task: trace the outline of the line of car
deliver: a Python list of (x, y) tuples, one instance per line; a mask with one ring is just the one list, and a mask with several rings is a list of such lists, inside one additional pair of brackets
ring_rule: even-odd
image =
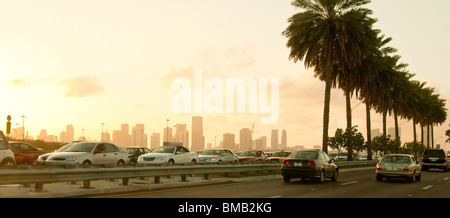
[[(436, 168), (441, 169), (446, 173), (450, 168), (450, 157), (446, 157), (444, 150), (440, 149), (426, 149), (423, 153), (419, 162), (414, 156), (407, 154), (390, 154), (383, 156), (376, 166), (376, 180), (381, 181), (385, 178), (389, 179), (398, 178), (405, 178), (413, 183), (421, 180), (421, 174), (422, 170), (427, 170), (431, 168)], [(311, 179), (315, 179), (319, 181), (319, 183), (323, 183), (325, 178), (329, 178), (333, 181), (337, 181), (339, 173), (339, 169), (335, 162), (335, 160), (331, 158), (324, 152), (317, 149), (311, 149), (294, 152), (282, 162), (281, 170), (284, 181), (289, 183), (292, 178)]]
[(30, 144), (21, 142), (8, 141), (1, 131), (0, 138), (0, 166), (5, 167), (12, 167), (17, 164), (44, 165), (73, 165), (80, 166), (99, 165), (122, 166), (126, 164), (135, 165), (167, 165), (191, 163), (229, 163), (246, 162), (255, 163), (280, 162), (289, 155), (289, 152), (281, 152), (275, 153), (270, 157), (262, 151), (253, 150), (241, 152), (240, 154), (236, 154), (228, 149), (221, 148), (215, 149), (210, 149), (199, 152), (190, 152), (187, 148), (180, 146), (161, 146), (151, 150), (145, 147), (132, 147), (120, 148), (112, 143), (92, 141), (75, 141), (69, 144), (63, 146), (54, 152), (50, 153), (46, 153), (41, 149), (37, 148)]

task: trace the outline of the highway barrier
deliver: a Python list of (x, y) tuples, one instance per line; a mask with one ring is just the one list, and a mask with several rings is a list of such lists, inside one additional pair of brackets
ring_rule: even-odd
[[(281, 167), (279, 163), (274, 164), (249, 164), (227, 165), (198, 165), (200, 164), (181, 166), (134, 167), (98, 168), (85, 168), (63, 169), (6, 169), (0, 170), (0, 185), (15, 184), (35, 184), (35, 191), (40, 192), (44, 191), (44, 184), (60, 182), (79, 181), (83, 181), (83, 188), (91, 188), (90, 182), (96, 180), (122, 179), (122, 186), (129, 186), (129, 178), (138, 178), (153, 177), (155, 183), (160, 183), (160, 177), (169, 176), (181, 176), (181, 182), (187, 182), (187, 176), (192, 175), (203, 175), (205, 180), (209, 180), (211, 174), (264, 171), (268, 171), (279, 170)], [(335, 163), (340, 167), (345, 168), (376, 165), (376, 161), (347, 161)]]

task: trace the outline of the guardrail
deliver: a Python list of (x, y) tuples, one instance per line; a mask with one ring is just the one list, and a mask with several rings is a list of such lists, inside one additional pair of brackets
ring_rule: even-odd
[(181, 166), (144, 167), (120, 168), (107, 168), (85, 169), (63, 169), (41, 170), (0, 170), (0, 185), (9, 184), (35, 184), (35, 192), (42, 192), (44, 184), (49, 183), (75, 181), (83, 181), (83, 188), (90, 188), (90, 182), (94, 180), (122, 179), (122, 185), (127, 186), (129, 185), (129, 179), (131, 178), (154, 177), (154, 183), (160, 183), (160, 177), (181, 175), (181, 181), (187, 181), (187, 176), (195, 174), (199, 175), (203, 174), (204, 179), (209, 179), (209, 174), (222, 173), (244, 172), (255, 171), (263, 171), (280, 170), (280, 164), (250, 164), (248, 165), (203, 165)]
[[(160, 183), (160, 177), (169, 176), (181, 176), (181, 181), (186, 183), (188, 175), (203, 175), (204, 179), (209, 180), (210, 174), (242, 172), (259, 171), (266, 171), (279, 170), (281, 167), (279, 163), (275, 164), (249, 164), (227, 165), (201, 165), (175, 166), (141, 167), (109, 168), (84, 168), (62, 169), (33, 169), (15, 170), (17, 169), (0, 170), (0, 185), (11, 184), (35, 184), (35, 192), (42, 192), (44, 184), (59, 182), (78, 181), (83, 181), (83, 188), (91, 188), (90, 182), (96, 180), (122, 179), (122, 186), (129, 186), (129, 178), (137, 178), (154, 177), (154, 183)], [(345, 168), (369, 166), (374, 166), (378, 161), (341, 161), (335, 163), (341, 168)]]

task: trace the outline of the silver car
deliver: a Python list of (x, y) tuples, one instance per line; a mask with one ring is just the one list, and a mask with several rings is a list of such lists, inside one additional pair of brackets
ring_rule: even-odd
[(224, 162), (233, 163), (237, 163), (238, 161), (238, 157), (234, 153), (227, 149), (223, 149), (219, 148), (220, 149), (209, 149), (204, 151), (198, 155), (199, 161), (201, 163), (226, 163)]
[(385, 178), (407, 178), (412, 184), (416, 181), (420, 181), (421, 177), (421, 167), (418, 161), (412, 155), (404, 154), (390, 154), (384, 156), (376, 166), (376, 177), (377, 181), (381, 181)]
[(91, 142), (88, 141), (84, 142), (78, 142), (73, 144), (68, 148), (65, 151), (56, 153), (48, 157), (45, 164), (52, 165), (85, 165), (83, 166), (92, 165), (105, 165), (120, 166), (125, 164), (129, 162), (128, 153), (119, 149), (116, 145), (110, 143), (102, 142)]

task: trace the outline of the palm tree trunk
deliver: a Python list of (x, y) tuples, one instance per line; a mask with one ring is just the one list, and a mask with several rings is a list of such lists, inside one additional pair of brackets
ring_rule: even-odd
[(427, 125), (427, 148), (430, 148), (430, 127), (431, 126)]
[[(347, 130), (350, 131), (352, 127), (352, 117), (351, 98), (350, 93), (349, 91), (345, 91), (346, 101), (346, 110), (347, 126)], [(350, 161), (352, 160), (352, 155), (353, 151), (352, 146), (351, 144), (348, 144), (347, 147), (348, 156), (347, 154), (347, 160)]]
[(367, 135), (367, 158), (368, 160), (372, 160), (372, 152), (371, 135), (371, 123), (370, 110), (370, 106), (367, 102), (366, 104), (366, 117)]
[(384, 111), (382, 115), (383, 119), (383, 136), (387, 137), (387, 111)]
[(417, 138), (416, 127), (416, 123), (414, 117), (413, 119), (413, 134), (414, 138), (413, 140), (414, 146), (417, 142)]
[(330, 101), (331, 92), (332, 80), (331, 70), (327, 70), (325, 77), (325, 83), (326, 81), (325, 90), (324, 110), (323, 119), (323, 133), (322, 150), (327, 153), (328, 153), (328, 148), (327, 150), (328, 144), (328, 135), (329, 121)]
[(434, 150), (434, 128), (432, 123), (431, 125), (431, 141), (432, 147)]
[(399, 128), (398, 124), (398, 120), (397, 111), (398, 110), (394, 109), (394, 115), (395, 131), (395, 140), (399, 139), (399, 131), (398, 127)]

